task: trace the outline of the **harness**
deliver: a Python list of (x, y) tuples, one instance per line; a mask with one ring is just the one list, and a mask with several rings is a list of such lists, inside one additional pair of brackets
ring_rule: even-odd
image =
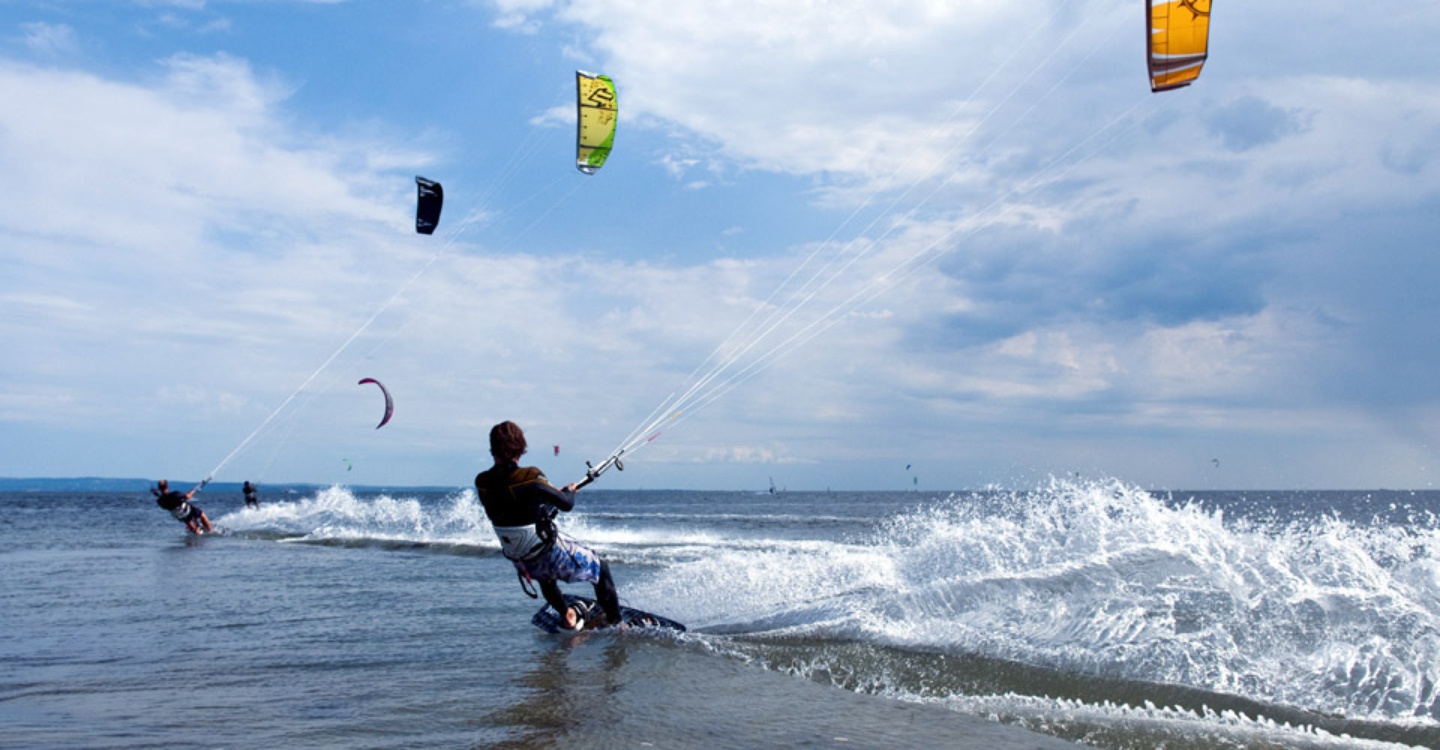
[(521, 526), (495, 526), (494, 529), (501, 543), (504, 556), (513, 561), (532, 561), (549, 551), (554, 539), (554, 529), (553, 522), (545, 521)]
[[(553, 520), (558, 511), (551, 506), (545, 505), (541, 507), (541, 517), (535, 524), (521, 527), (494, 527), (502, 543), (502, 554), (514, 562), (530, 562), (550, 553), (555, 545), (558, 533)], [(539, 598), (534, 582), (526, 568), (516, 564), (515, 569), (523, 592), (533, 599)], [(528, 547), (528, 551), (523, 557), (511, 554), (511, 544), (518, 548), (524, 549)]]
[[(559, 511), (552, 506), (543, 504), (538, 507), (538, 516), (533, 523), (516, 526), (493, 526), (502, 547), (502, 554), (513, 562), (533, 562), (550, 553), (558, 535), (554, 519)], [(515, 487), (537, 481), (544, 481), (542, 472), (537, 468), (516, 468), (507, 479), (503, 489), (511, 503), (520, 502), (514, 491)], [(523, 591), (532, 598), (538, 598), (533, 580), (523, 566), (516, 564), (516, 572)], [(490, 491), (496, 491), (492, 484)]]

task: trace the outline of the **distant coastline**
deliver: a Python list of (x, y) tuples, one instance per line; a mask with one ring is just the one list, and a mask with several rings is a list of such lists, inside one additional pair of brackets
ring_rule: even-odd
[[(144, 492), (155, 485), (155, 479), (136, 478), (88, 477), (56, 478), (20, 478), (0, 477), (0, 492)], [(391, 490), (436, 491), (451, 490), (455, 487), (370, 486), (346, 485), (352, 489), (366, 492)], [(212, 482), (205, 488), (204, 493), (240, 493), (244, 482)], [(269, 485), (261, 483), (262, 488), (287, 488), (301, 491), (327, 487), (331, 485), (283, 482)], [(190, 489), (200, 480), (185, 480), (171, 477), (172, 488)]]
[[(0, 491), (23, 492), (67, 491), (90, 491), (105, 492), (133, 490), (142, 492), (155, 484), (154, 479), (88, 477), (54, 478), (18, 478), (0, 477)], [(183, 485), (183, 481), (176, 484)]]

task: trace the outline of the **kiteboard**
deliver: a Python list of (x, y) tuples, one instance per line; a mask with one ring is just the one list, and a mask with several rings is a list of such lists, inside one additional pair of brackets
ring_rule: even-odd
[[(685, 633), (686, 627), (678, 622), (658, 615), (627, 607), (621, 606), (620, 613), (622, 622), (628, 626), (668, 629)], [(610, 625), (600, 606), (591, 598), (565, 594), (564, 596), (567, 606), (578, 606), (588, 613), (582, 630), (592, 630)], [(537, 627), (549, 633), (575, 632), (562, 627), (563, 617), (547, 604), (533, 615), (532, 623)]]

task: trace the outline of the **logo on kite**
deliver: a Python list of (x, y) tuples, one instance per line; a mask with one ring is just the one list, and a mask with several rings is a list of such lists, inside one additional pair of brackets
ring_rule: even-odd
[(593, 175), (606, 161), (612, 149), (618, 116), (618, 102), (614, 82), (607, 76), (577, 71), (577, 167), (582, 173)]
[(416, 229), (417, 233), (428, 235), (432, 234), (438, 225), (443, 203), (443, 189), (440, 183), (418, 176), (415, 177), (418, 193), (416, 215)]
[(385, 402), (384, 414), (376, 429), (383, 427), (390, 419), (393, 413), (393, 401), (390, 393), (386, 387), (377, 380), (370, 378), (363, 378), (356, 384), (361, 385), (372, 383), (379, 387), (384, 396)]

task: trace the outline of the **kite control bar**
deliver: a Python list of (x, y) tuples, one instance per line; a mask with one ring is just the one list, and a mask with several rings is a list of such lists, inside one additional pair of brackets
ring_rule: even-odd
[(624, 454), (624, 449), (612, 455), (604, 461), (598, 466), (593, 466), (587, 461), (587, 470), (585, 478), (575, 484), (575, 489), (578, 490), (591, 483), (612, 466), (618, 470), (623, 471), (624, 467), (620, 457)]
[[(186, 497), (190, 497), (198, 493), (214, 479), (213, 475), (207, 477), (195, 486), (187, 493)], [(157, 497), (161, 496), (161, 493), (158, 487), (151, 487), (150, 492)]]

